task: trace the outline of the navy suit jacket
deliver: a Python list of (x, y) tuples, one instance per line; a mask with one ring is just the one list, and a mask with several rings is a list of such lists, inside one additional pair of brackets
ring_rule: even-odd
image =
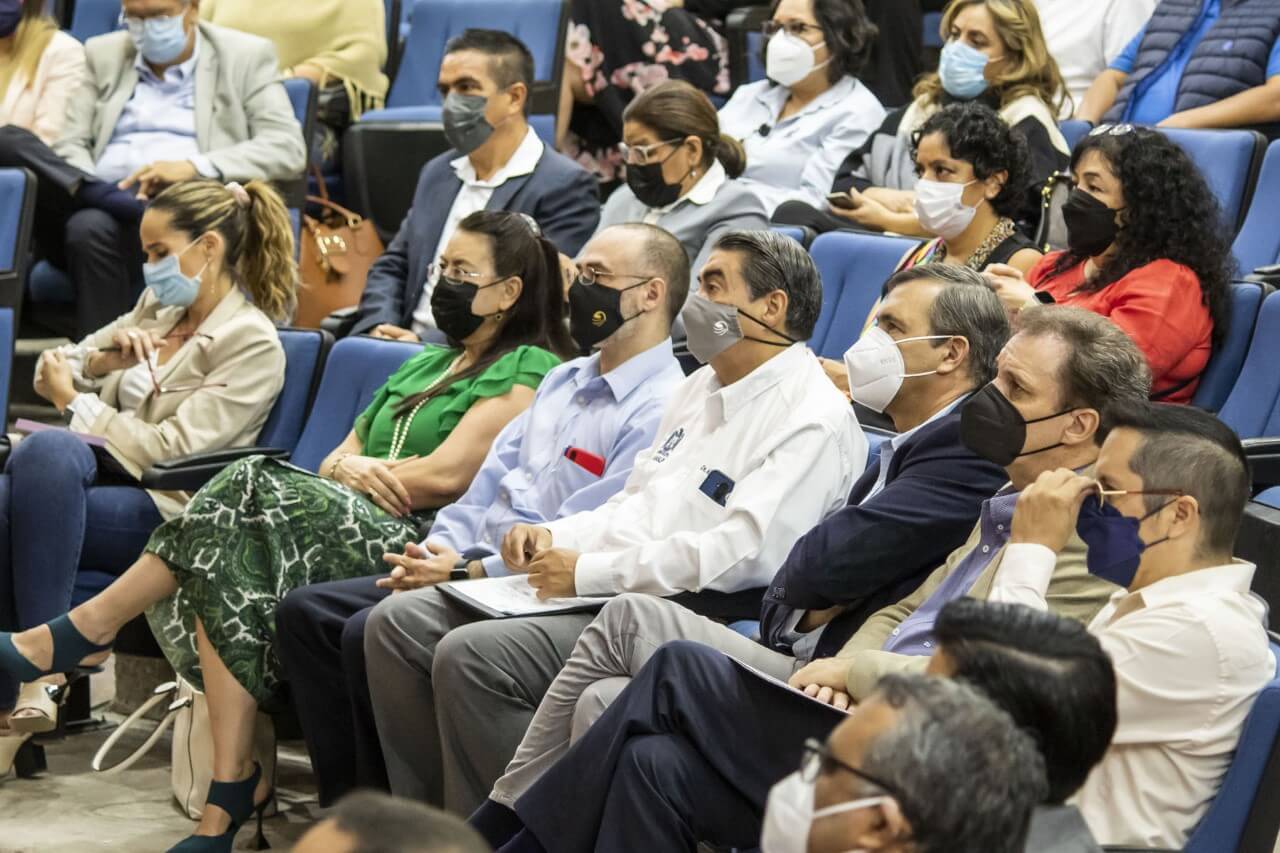
[[(370, 269), (352, 334), (367, 333), (383, 322), (410, 329), (413, 315), (423, 291), (428, 266), (432, 263), (449, 211), (462, 185), (450, 163), (460, 155), (452, 149), (428, 161), (421, 171), (411, 207), (394, 239)], [(596, 179), (581, 166), (546, 146), (532, 173), (512, 178), (495, 188), (485, 209), (526, 213), (538, 222), (544, 236), (570, 257), (576, 255), (596, 229), (601, 210)]]
[(818, 657), (832, 656), (872, 613), (905, 597), (967, 539), (979, 517), (982, 502), (992, 496), (1008, 479), (1005, 470), (972, 454), (960, 441), (958, 410), (919, 428), (892, 454), (884, 488), (869, 501), (861, 503), (877, 482), (880, 466), (877, 456), (854, 485), (847, 506), (832, 514), (798, 540), (765, 593), (761, 618), (761, 641), (774, 650), (791, 655), (790, 643), (784, 639), (789, 618), (798, 610), (820, 610), (843, 604), (847, 609), (827, 626), (818, 644)]

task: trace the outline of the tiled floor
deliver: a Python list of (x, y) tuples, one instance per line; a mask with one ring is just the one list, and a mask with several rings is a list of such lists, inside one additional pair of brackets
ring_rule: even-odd
[[(109, 732), (105, 729), (68, 738), (46, 746), (50, 772), (32, 780), (19, 780), (13, 774), (0, 780), (0, 853), (79, 853), (83, 851), (130, 851), (136, 853), (163, 851), (191, 832), (195, 825), (179, 812), (170, 795), (169, 760), (170, 743), (167, 735), (148, 756), (117, 776), (103, 776), (90, 770), (90, 760)], [(309, 766), (299, 744), (289, 743), (279, 747), (279, 792), (283, 814), (265, 821), (266, 834), (274, 850), (287, 850), (306, 829), (317, 809)], [(141, 743), (149, 728), (123, 739), (118, 748), (129, 751)], [(254, 837), (251, 827), (244, 827), (238, 837), (237, 850), (246, 849)]]

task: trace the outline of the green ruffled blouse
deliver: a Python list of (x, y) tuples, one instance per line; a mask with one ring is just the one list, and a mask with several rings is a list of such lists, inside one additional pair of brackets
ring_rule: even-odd
[[(474, 403), (482, 399), (503, 396), (517, 384), (536, 389), (547, 372), (561, 362), (557, 356), (539, 347), (523, 345), (499, 358), (481, 374), (451, 385), (421, 408), (413, 420), (398, 458), (429, 455), (444, 441)], [(391, 450), (396, 423), (402, 418), (395, 415), (400, 402), (428, 388), (445, 373), (459, 354), (459, 349), (427, 344), (423, 352), (406, 361), (375, 394), (369, 406), (355, 421), (355, 434), (363, 442), (363, 455), (386, 459)]]

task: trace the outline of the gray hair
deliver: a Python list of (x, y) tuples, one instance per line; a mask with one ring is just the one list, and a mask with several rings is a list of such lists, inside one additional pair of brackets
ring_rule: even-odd
[(639, 268), (627, 271), (639, 275), (649, 275), (662, 278), (667, 284), (667, 305), (669, 322), (674, 322), (684, 305), (688, 295), (691, 275), (689, 258), (681, 243), (671, 233), (660, 227), (644, 223), (624, 223), (613, 227), (626, 229), (635, 233), (640, 242), (634, 252)]
[(919, 280), (931, 280), (947, 285), (936, 297), (929, 311), (930, 334), (965, 337), (969, 345), (967, 370), (976, 388), (993, 380), (997, 372), (996, 359), (1011, 334), (1007, 315), (999, 299), (981, 274), (965, 266), (935, 263), (914, 266), (894, 273), (886, 282), (885, 293), (890, 292), (900, 285)]
[(1111, 404), (1142, 402), (1150, 398), (1151, 372), (1145, 357), (1127, 334), (1105, 317), (1084, 309), (1052, 305), (1027, 307), (1019, 313), (1017, 334), (1057, 337), (1067, 345), (1069, 354), (1059, 376), (1062, 386), (1061, 400), (1064, 405), (1087, 407), (1102, 413)]
[[(1049, 794), (1044, 761), (1031, 735), (1016, 726), (1012, 718), (972, 686), (956, 680), (920, 675), (892, 674), (880, 679), (875, 696), (900, 712), (894, 728), (880, 735), (865, 751), (860, 769), (887, 785), (912, 828), (912, 839), (919, 853), (942, 851), (985, 851), (989, 853), (1019, 853), (1023, 850), (1032, 812)], [(938, 792), (953, 789), (958, 780), (964, 780), (965, 794), (961, 797), (939, 797)]]
[(822, 304), (822, 285), (820, 275), (811, 257), (798, 242), (787, 236), (770, 230), (733, 231), (718, 240), (715, 249), (738, 252), (743, 256), (741, 269), (752, 299), (759, 299), (776, 290), (781, 291), (788, 296), (786, 330), (788, 335), (798, 340), (808, 340), (812, 335)]

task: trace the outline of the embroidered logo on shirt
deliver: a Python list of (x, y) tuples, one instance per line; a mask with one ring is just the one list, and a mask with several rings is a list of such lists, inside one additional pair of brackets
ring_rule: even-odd
[(683, 428), (679, 428), (670, 434), (656, 453), (654, 458), (656, 462), (662, 462), (666, 460), (682, 440), (684, 436), (684, 432)]

